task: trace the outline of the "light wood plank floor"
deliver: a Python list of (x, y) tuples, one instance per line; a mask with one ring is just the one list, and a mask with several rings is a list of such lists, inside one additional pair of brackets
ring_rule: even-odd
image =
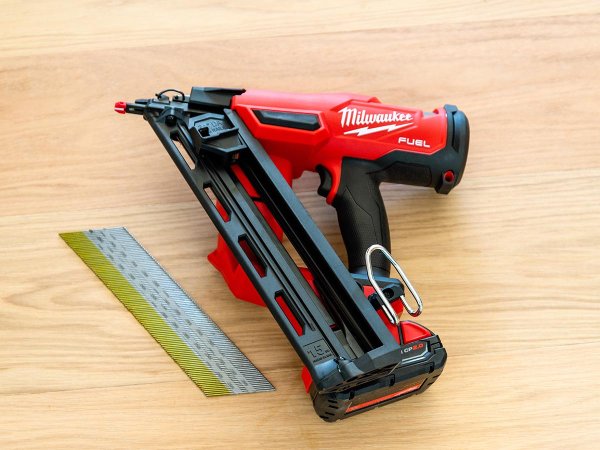
[[(249, 2), (1, 2), (0, 29), (0, 298), (0, 448), (251, 448), (597, 448), (600, 437), (600, 247), (600, 3), (563, 0), (460, 2), (449, 0), (416, 2), (307, 0), (302, 2), (259, 1)], [(187, 91), (193, 85), (236, 86), (300, 92), (348, 91), (378, 96), (382, 101), (431, 110), (446, 103), (456, 103), (470, 118), (472, 135), (468, 166), (461, 185), (446, 198), (416, 187), (383, 186), (391, 223), (393, 251), (423, 295), (426, 309), (420, 321), (440, 334), (450, 356), (443, 377), (425, 394), (333, 425), (316, 417), (299, 378), (300, 361), (267, 311), (233, 299), (217, 272), (205, 261), (216, 240), (216, 232), (146, 123), (112, 113), (113, 101), (148, 97), (161, 88), (177, 87)], [(207, 399), (112, 295), (59, 239), (57, 232), (126, 225), (277, 387), (274, 393)], [(343, 254), (335, 213), (315, 192), (319, 178), (309, 173), (295, 184), (296, 191), (336, 249)]]

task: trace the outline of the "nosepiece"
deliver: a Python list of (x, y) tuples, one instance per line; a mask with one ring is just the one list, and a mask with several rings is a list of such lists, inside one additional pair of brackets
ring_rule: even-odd
[(116, 102), (114, 106), (114, 111), (120, 114), (125, 114), (126, 112), (126, 102), (120, 101), (118, 102)]

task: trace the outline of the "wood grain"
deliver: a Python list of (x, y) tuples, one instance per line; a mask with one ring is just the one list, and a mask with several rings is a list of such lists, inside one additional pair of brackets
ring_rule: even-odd
[(223, 38), (241, 40), (258, 37), (299, 36), (303, 35), (417, 26), (430, 27), (440, 24), (571, 15), (593, 14), (598, 12), (598, 6), (592, 2), (549, 0), (527, 4), (515, 0), (468, 3), (461, 4), (452, 0), (428, 0), (411, 4), (388, 0), (342, 2), (338, 0), (325, 3), (318, 0), (307, 0), (300, 2), (282, 2), (274, 0), (255, 2), (250, 6), (238, 1), (207, 1), (202, 3), (178, 0), (170, 2), (167, 9), (159, 2), (127, 2), (123, 1), (99, 2), (90, 0), (66, 4), (59, 0), (26, 4), (14, 0), (5, 2), (5, 12), (0, 19), (0, 27), (4, 35), (0, 49), (7, 56), (43, 55), (84, 50), (123, 48), (204, 41), (222, 41)]
[[(600, 184), (600, 126), (596, 112), (600, 99), (600, 7), (597, 2), (556, 1), (463, 3), (447, 0), (432, 2), (213, 2), (119, 2), (37, 3), (4, 2), (0, 19), (0, 134), (3, 139), (0, 170), (0, 448), (195, 448), (199, 447), (332, 448), (410, 447), (415, 448), (593, 448), (600, 438), (600, 352)], [(448, 368), (428, 393), (333, 425), (318, 420), (299, 380), (300, 361), (267, 311), (233, 299), (218, 274), (204, 259), (215, 244), (215, 231), (145, 122), (111, 113), (113, 101), (148, 96), (164, 86), (187, 89), (192, 85), (238, 86), (307, 92), (346, 91), (375, 95), (384, 101), (430, 109), (452, 102), (468, 113), (472, 130), (469, 163), (461, 185), (447, 197), (408, 186), (383, 186), (392, 231), (393, 251), (424, 297), (426, 310), (420, 321), (440, 334), (449, 353)], [(61, 241), (57, 232), (126, 225), (277, 387), (276, 393), (206, 399), (124, 308)], [(315, 193), (318, 177), (308, 173), (294, 185), (299, 196), (339, 253), (344, 254), (334, 211)]]

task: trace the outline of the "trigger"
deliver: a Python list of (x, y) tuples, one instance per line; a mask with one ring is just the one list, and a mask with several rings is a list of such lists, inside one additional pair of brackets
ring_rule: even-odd
[(327, 197), (332, 188), (332, 178), (330, 172), (323, 166), (320, 165), (316, 167), (317, 174), (318, 172), (320, 179), (320, 184), (318, 188), (317, 192), (320, 196)]

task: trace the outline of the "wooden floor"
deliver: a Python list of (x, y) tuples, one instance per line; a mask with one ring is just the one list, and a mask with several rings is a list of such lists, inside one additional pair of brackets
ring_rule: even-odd
[[(600, 114), (600, 3), (559, 0), (460, 3), (448, 0), (413, 2), (307, 0), (290, 4), (277, 1), (225, 2), (30, 2), (2, 1), (0, 20), (0, 208), (0, 448), (346, 448), (597, 448), (600, 437)], [(441, 336), (450, 356), (444, 374), (426, 394), (331, 425), (317, 418), (300, 381), (300, 361), (267, 311), (233, 299), (219, 275), (205, 260), (215, 243), (215, 231), (148, 125), (139, 119), (113, 114), (113, 102), (150, 96), (161, 88), (177, 87), (186, 91), (193, 85), (235, 86), (306, 92), (348, 91), (378, 96), (382, 101), (431, 110), (446, 103), (456, 103), (470, 118), (472, 134), (468, 166), (461, 185), (446, 198), (424, 189), (387, 185), (383, 188), (391, 222), (393, 250), (425, 300), (425, 312), (419, 320)], [(126, 225), (276, 386), (274, 393), (207, 399), (123, 307), (58, 237), (58, 232)], [(307, 173), (294, 188), (336, 249), (343, 254), (335, 213), (316, 193), (318, 177)]]

